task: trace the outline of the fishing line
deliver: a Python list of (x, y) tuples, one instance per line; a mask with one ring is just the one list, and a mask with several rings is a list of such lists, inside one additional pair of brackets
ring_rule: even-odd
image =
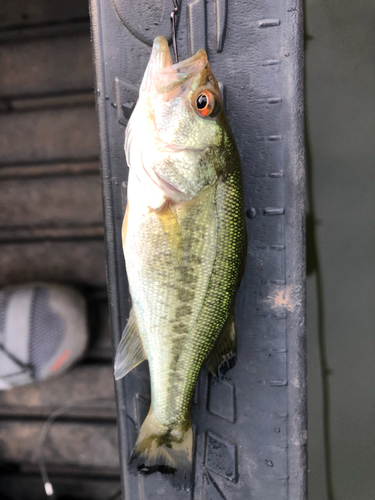
[[(114, 403), (113, 399), (107, 398), (93, 398), (89, 399), (75, 401), (60, 407), (50, 414), (50, 415), (43, 425), (42, 429), (39, 436), (38, 443), (37, 459), (46, 495), (49, 499), (56, 500), (56, 495), (48, 474), (45, 461), (44, 450), (45, 442), (50, 432), (52, 425), (58, 417), (62, 415), (70, 409), (74, 407), (78, 407), (83, 405), (101, 402), (104, 403)], [(112, 496), (109, 500), (116, 498), (117, 492), (114, 497)]]
[(171, 14), (171, 23), (172, 37), (174, 53), (175, 63), (179, 62), (177, 46), (176, 33), (176, 17), (179, 12), (178, 0), (172, 0), (174, 5), (174, 9)]

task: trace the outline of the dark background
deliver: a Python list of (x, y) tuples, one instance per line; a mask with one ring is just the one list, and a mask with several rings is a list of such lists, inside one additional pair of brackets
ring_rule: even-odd
[[(318, 290), (316, 274), (308, 276), (307, 287), (308, 307), (307, 311), (308, 369), (309, 488), (311, 500), (362, 500), (375, 498), (375, 447), (375, 402), (374, 393), (375, 371), (375, 265), (375, 64), (375, 5), (374, 1), (328, 0), (307, 0), (305, 4), (306, 26), (306, 100), (308, 161), (311, 178), (310, 187), (313, 191), (313, 205), (317, 246), (319, 271)], [(330, 412), (331, 474), (334, 495), (327, 496), (326, 485), (322, 381), (319, 361), (322, 353), (326, 355), (330, 372), (328, 376)], [(314, 233), (310, 219), (308, 235), (308, 262), (312, 268), (316, 263), (312, 245)]]
[[(55, 409), (75, 401), (73, 406), (53, 425), (45, 446), (45, 457), (51, 481), (60, 499), (67, 495), (78, 499), (107, 500), (120, 489), (120, 477), (112, 362), (108, 319), (102, 213), (101, 184), (99, 170), (97, 121), (94, 102), (92, 53), (87, 0), (3, 0), (0, 6), (0, 286), (37, 280), (72, 284), (82, 290), (88, 300), (91, 344), (85, 358), (69, 372), (56, 379), (0, 393), (0, 499), (33, 500), (46, 498), (38, 466), (38, 439), (44, 422)], [(107, 398), (104, 402), (84, 402), (96, 398)]]
[[(107, 322), (103, 234), (96, 120), (93, 91), (93, 78), (87, 2), (82, 0), (2, 0), (0, 11), (0, 286), (37, 279), (74, 283), (84, 291), (89, 302), (93, 341), (86, 359), (65, 376), (47, 383), (0, 394), (0, 460), (3, 465), (0, 492), (11, 489), (16, 500), (42, 498), (42, 487), (36, 462), (36, 443), (43, 422), (54, 409), (69, 402), (102, 396), (113, 398), (112, 373)], [(375, 497), (375, 464), (374, 339), (375, 173), (375, 2), (368, 0), (306, 0), (306, 79), (308, 187), (308, 334), (309, 434), (309, 491), (311, 500), (367, 500)], [(46, 447), (46, 456), (53, 483), (61, 493), (74, 491), (80, 497), (105, 498), (118, 490), (119, 474), (114, 413), (109, 403), (108, 408), (76, 406), (62, 422), (56, 424)], [(321, 360), (329, 372), (322, 377)]]

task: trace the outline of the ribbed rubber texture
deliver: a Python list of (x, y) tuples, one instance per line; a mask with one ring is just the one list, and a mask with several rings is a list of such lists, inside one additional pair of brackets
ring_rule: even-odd
[[(175, 490), (159, 473), (145, 478), (129, 474), (127, 464), (139, 428), (149, 408), (149, 384), (147, 363), (143, 363), (116, 385), (120, 446), (125, 500), (157, 499), (234, 500), (306, 500), (306, 431), (305, 300), (303, 74), (303, 32), (302, 1), (256, 0), (250, 2), (182, 0), (178, 33), (178, 47), (181, 60), (202, 47), (207, 47), (211, 67), (226, 97), (227, 114), (240, 151), (244, 175), (246, 216), (249, 241), (247, 266), (237, 300), (236, 315), (238, 338), (237, 364), (223, 383), (215, 385), (204, 368), (201, 373), (193, 406), (193, 422), (195, 437), (194, 464), (194, 483), (190, 493)], [(172, 0), (91, 0), (91, 7), (101, 158), (110, 314), (114, 350), (117, 345), (129, 314), (129, 297), (121, 241), (121, 227), (125, 202), (123, 194), (128, 173), (123, 150), (125, 127), (137, 99), (137, 90), (147, 64), (153, 38), (160, 34), (168, 35)]]

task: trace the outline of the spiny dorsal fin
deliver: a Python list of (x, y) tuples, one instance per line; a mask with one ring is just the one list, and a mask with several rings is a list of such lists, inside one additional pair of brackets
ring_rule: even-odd
[(214, 347), (206, 361), (206, 366), (213, 376), (220, 381), (224, 378), (225, 374), (236, 364), (237, 344), (234, 314), (234, 310), (232, 310), (229, 315)]
[(120, 342), (117, 348), (114, 367), (114, 371), (115, 379), (117, 380), (123, 377), (144, 360), (147, 359), (143, 349), (142, 343), (134, 310), (132, 309), (129, 316), (128, 322), (125, 328)]

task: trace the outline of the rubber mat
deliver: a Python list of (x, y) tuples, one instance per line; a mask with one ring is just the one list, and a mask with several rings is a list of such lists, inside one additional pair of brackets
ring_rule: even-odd
[[(127, 461), (149, 404), (149, 379), (147, 363), (143, 363), (117, 384), (118, 420), (125, 500), (157, 499), (236, 500), (302, 500), (306, 498), (306, 434), (305, 297), (303, 75), (303, 32), (302, 1), (298, 0), (181, 0), (178, 21), (178, 47), (181, 60), (203, 48), (207, 50), (211, 66), (225, 97), (227, 113), (241, 156), (244, 178), (246, 217), (249, 242), (246, 272), (236, 301), (236, 319), (238, 331), (238, 361), (223, 383), (216, 385), (204, 367), (201, 372), (193, 405), (193, 420), (195, 437), (194, 458), (194, 479), (191, 492), (177, 491), (159, 472), (146, 477), (128, 474)], [(161, 34), (170, 38), (170, 16), (174, 2), (167, 0), (91, 0), (91, 11), (100, 142), (109, 299), (114, 350), (118, 343), (129, 313), (129, 296), (121, 240), (121, 227), (126, 196), (127, 169), (123, 148), (125, 127), (137, 100), (139, 86), (149, 58), (154, 37)]]

